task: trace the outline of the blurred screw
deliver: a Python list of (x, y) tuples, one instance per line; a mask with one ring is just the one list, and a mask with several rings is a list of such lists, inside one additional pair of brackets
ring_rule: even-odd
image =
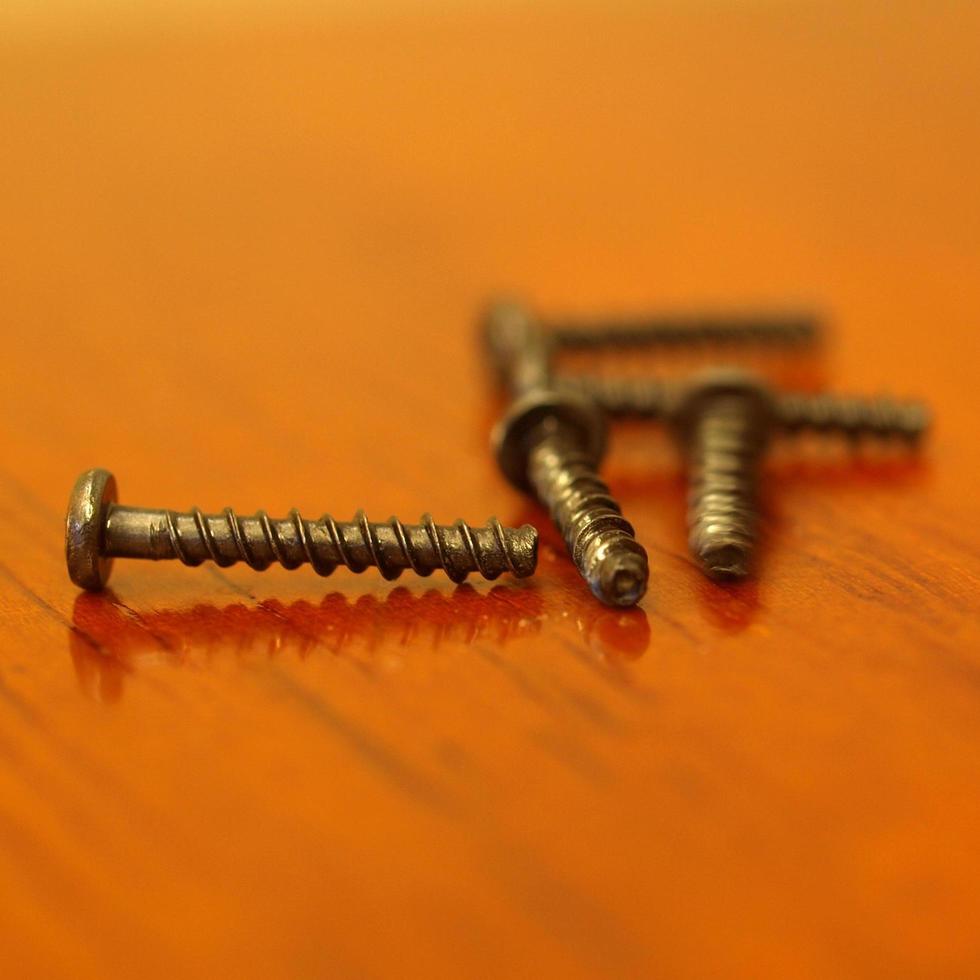
[(777, 394), (748, 373), (715, 368), (684, 384), (647, 380), (608, 380), (582, 377), (561, 379), (558, 386), (601, 407), (609, 415), (661, 420), (672, 425), (681, 438), (688, 459), (690, 478), (688, 521), (690, 549), (708, 575), (717, 579), (738, 579), (748, 574), (756, 537), (757, 513), (756, 498), (761, 460), (773, 432), (795, 433), (809, 431), (842, 435), (854, 440), (866, 435), (877, 439), (900, 438), (914, 444), (928, 428), (929, 414), (925, 406), (917, 402), (899, 402), (884, 398), (866, 400), (822, 395)]
[(815, 315), (799, 313), (773, 313), (665, 315), (623, 320), (595, 318), (576, 320), (539, 320), (521, 303), (507, 299), (491, 304), (484, 318), (484, 335), (489, 356), (501, 385), (515, 395), (537, 388), (548, 387), (552, 376), (551, 363), (554, 353), (560, 349), (636, 348), (661, 346), (688, 347), (703, 345), (804, 346), (819, 339), (819, 324)]
[(484, 338), (490, 356), (504, 383), (517, 397), (495, 429), (492, 440), (499, 467), (513, 486), (537, 500), (546, 508), (558, 528), (575, 565), (596, 597), (611, 606), (634, 606), (646, 592), (648, 576), (647, 555), (597, 470), (605, 449), (606, 427), (603, 413), (589, 400), (552, 390), (549, 379), (547, 346), (535, 324), (520, 308), (510, 303), (494, 306), (484, 320)]
[[(900, 438), (915, 443), (927, 430), (930, 423), (930, 411), (922, 402), (897, 400), (884, 396), (864, 398), (826, 394), (773, 393), (772, 397), (775, 426), (787, 433), (812, 432), (845, 436), (852, 439), (870, 437), (879, 439)], [(594, 401), (611, 417), (667, 421), (676, 410), (676, 404), (685, 387), (683, 383), (667, 382), (654, 379), (611, 379), (583, 376), (565, 376), (557, 382), (559, 387)]]
[(176, 559), (192, 567), (209, 560), (224, 568), (242, 561), (259, 572), (275, 562), (290, 570), (308, 562), (319, 575), (330, 575), (339, 564), (357, 572), (376, 566), (385, 579), (395, 579), (406, 569), (424, 577), (441, 568), (453, 582), (462, 582), (471, 571), (491, 580), (506, 572), (522, 578), (534, 573), (537, 557), (537, 531), (528, 524), (519, 529), (504, 528), (494, 517), (484, 528), (473, 528), (459, 520), (451, 526), (436, 525), (428, 514), (419, 525), (405, 525), (394, 517), (384, 523), (370, 523), (361, 511), (352, 522), (337, 522), (327, 515), (317, 520), (306, 520), (294, 509), (286, 519), (272, 519), (262, 510), (253, 516), (239, 517), (229, 507), (219, 515), (206, 515), (197, 507), (186, 513), (118, 506), (114, 476), (105, 470), (95, 469), (82, 473), (72, 490), (66, 520), (66, 555), (69, 574), (75, 585), (94, 591), (106, 586), (113, 558)]
[(757, 313), (753, 314), (668, 314), (641, 318), (616, 320), (549, 321), (544, 325), (556, 346), (567, 348), (632, 348), (652, 346), (683, 346), (732, 344), (767, 346), (799, 346), (813, 343), (819, 336), (818, 320), (810, 314)]
[(525, 307), (513, 300), (501, 299), (489, 305), (481, 319), (481, 332), (486, 354), (495, 372), (499, 385), (514, 397), (536, 390), (550, 389), (551, 373), (551, 362), (554, 346), (551, 340)]
[(773, 427), (773, 406), (769, 391), (749, 377), (735, 372), (715, 370), (701, 376), (685, 391), (675, 410), (673, 423), (686, 449), (689, 473), (688, 518), (688, 547), (709, 577), (722, 580), (744, 578), (748, 573), (756, 537), (757, 515), (756, 501), (760, 462)]

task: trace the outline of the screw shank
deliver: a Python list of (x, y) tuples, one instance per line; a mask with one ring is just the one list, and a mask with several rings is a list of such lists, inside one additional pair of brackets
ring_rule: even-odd
[(114, 504), (109, 511), (105, 524), (103, 550), (106, 557), (135, 558), (157, 560), (173, 559), (177, 557), (167, 530), (168, 511), (152, 510)]
[(651, 378), (611, 378), (583, 375), (561, 377), (557, 384), (561, 391), (568, 391), (589, 399), (599, 406), (606, 415), (616, 418), (641, 419), (651, 421), (663, 421), (669, 419), (678, 398), (678, 384)]
[(689, 544), (691, 551), (709, 576), (720, 580), (744, 578), (749, 572), (755, 543), (758, 517), (756, 500), (759, 472), (766, 441), (753, 398), (728, 393), (706, 400), (693, 420), (688, 434), (690, 485), (688, 506)]
[(501, 384), (511, 395), (518, 396), (540, 389), (547, 389), (550, 383), (552, 346), (551, 341), (529, 311), (519, 304), (509, 301), (498, 301), (489, 308), (483, 322), (484, 342)]
[[(812, 433), (844, 436), (849, 438), (902, 439), (913, 445), (927, 432), (930, 424), (930, 412), (922, 402), (897, 400), (885, 397), (862, 398), (824, 394), (785, 393), (774, 396), (774, 423), (778, 430), (788, 434)], [(649, 378), (607, 378), (582, 375), (562, 378), (556, 382), (560, 390), (593, 400), (610, 417), (658, 421), (670, 420), (682, 395), (682, 388), (676, 384)]]
[(791, 433), (808, 431), (812, 432), (841, 434), (851, 438), (872, 437), (881, 439), (898, 438), (914, 443), (927, 431), (930, 422), (928, 409), (920, 402), (895, 400), (887, 397), (861, 398), (819, 394), (785, 394), (777, 400), (778, 421), (784, 430)]
[(193, 567), (209, 560), (223, 567), (242, 561), (259, 571), (276, 562), (290, 569), (309, 562), (320, 575), (328, 575), (341, 564), (356, 572), (376, 566), (385, 578), (394, 579), (407, 569), (424, 576), (442, 568), (453, 581), (461, 581), (474, 572), (490, 580), (506, 572), (522, 577), (532, 574), (536, 566), (537, 537), (533, 527), (505, 528), (494, 518), (483, 528), (473, 528), (461, 521), (449, 526), (436, 525), (427, 514), (419, 525), (406, 525), (394, 518), (384, 523), (369, 522), (362, 512), (351, 522), (337, 522), (327, 515), (317, 520), (307, 520), (294, 510), (288, 518), (271, 519), (262, 511), (253, 516), (239, 517), (229, 508), (219, 515), (208, 515), (196, 509), (186, 513), (114, 505), (109, 511), (105, 524), (103, 548), (105, 556), (157, 560), (175, 559)]
[(818, 325), (815, 317), (804, 314), (782, 314), (761, 313), (737, 315), (667, 315), (599, 322), (591, 321), (551, 321), (546, 326), (556, 346), (567, 348), (595, 349), (603, 347), (627, 349), (655, 346), (691, 346), (701, 344), (729, 344), (795, 346), (813, 343), (818, 337)]
[(529, 481), (537, 498), (548, 510), (563, 538), (573, 561), (597, 598), (611, 605), (635, 605), (646, 591), (648, 568), (646, 552), (635, 539), (633, 528), (623, 516), (609, 489), (598, 475), (594, 458), (566, 434), (554, 433), (545, 436), (531, 450), (528, 461)]

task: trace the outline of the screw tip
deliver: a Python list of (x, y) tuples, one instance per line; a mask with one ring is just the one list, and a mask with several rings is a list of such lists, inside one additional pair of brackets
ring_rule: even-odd
[(735, 544), (727, 544), (711, 549), (703, 549), (697, 556), (707, 574), (714, 580), (722, 582), (735, 581), (743, 579), (749, 575), (750, 568), (751, 548)]
[(636, 605), (644, 595), (647, 589), (649, 572), (646, 553), (637, 545), (637, 550), (622, 550), (618, 548), (609, 551), (598, 561), (595, 574), (592, 578), (592, 591), (601, 601), (611, 606), (628, 607)]
[(537, 567), (538, 551), (538, 530), (530, 524), (524, 524), (518, 529), (506, 529), (505, 534), (508, 565), (513, 575), (518, 578), (524, 578), (533, 575)]

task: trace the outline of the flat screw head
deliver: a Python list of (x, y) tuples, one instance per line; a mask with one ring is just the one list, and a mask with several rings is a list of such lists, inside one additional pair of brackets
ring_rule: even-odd
[(116, 480), (108, 470), (92, 469), (83, 473), (76, 482), (70, 496), (66, 519), (66, 558), (70, 579), (81, 588), (97, 591), (105, 587), (112, 569), (112, 559), (104, 557), (103, 540), (107, 511), (118, 499)]
[(550, 430), (570, 432), (597, 464), (604, 455), (606, 447), (607, 425), (603, 413), (597, 409), (592, 401), (575, 394), (538, 389), (516, 400), (495, 427), (491, 437), (492, 447), (502, 472), (513, 486), (525, 493), (532, 493), (528, 470), (529, 456), (536, 442)]

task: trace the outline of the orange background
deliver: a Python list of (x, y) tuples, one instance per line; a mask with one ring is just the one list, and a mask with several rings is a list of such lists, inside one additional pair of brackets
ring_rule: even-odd
[[(247, 8), (244, 14), (186, 3), (135, 17), (108, 5), (12, 6), (0, 38), (0, 323), (4, 338), (0, 406), (0, 941), (6, 976), (590, 976), (969, 977), (980, 971), (980, 680), (977, 348), (980, 206), (980, 13), (974, 4), (590, 3)], [(773, 457), (766, 484), (765, 542), (758, 581), (726, 590), (706, 582), (686, 556), (681, 468), (664, 436), (638, 427), (618, 429), (606, 473), (651, 555), (652, 589), (638, 613), (614, 614), (592, 601), (541, 514), (504, 486), (485, 447), (496, 404), (477, 358), (474, 311), (497, 288), (520, 290), (546, 312), (811, 301), (830, 312), (833, 340), (817, 360), (767, 362), (777, 377), (929, 398), (938, 422), (921, 461), (782, 450)], [(63, 508), (76, 473), (96, 464), (117, 472), (123, 503), (347, 514), (532, 519), (544, 529), (539, 575), (526, 585), (358, 577), (118, 563), (110, 596), (79, 596), (63, 568)]]

